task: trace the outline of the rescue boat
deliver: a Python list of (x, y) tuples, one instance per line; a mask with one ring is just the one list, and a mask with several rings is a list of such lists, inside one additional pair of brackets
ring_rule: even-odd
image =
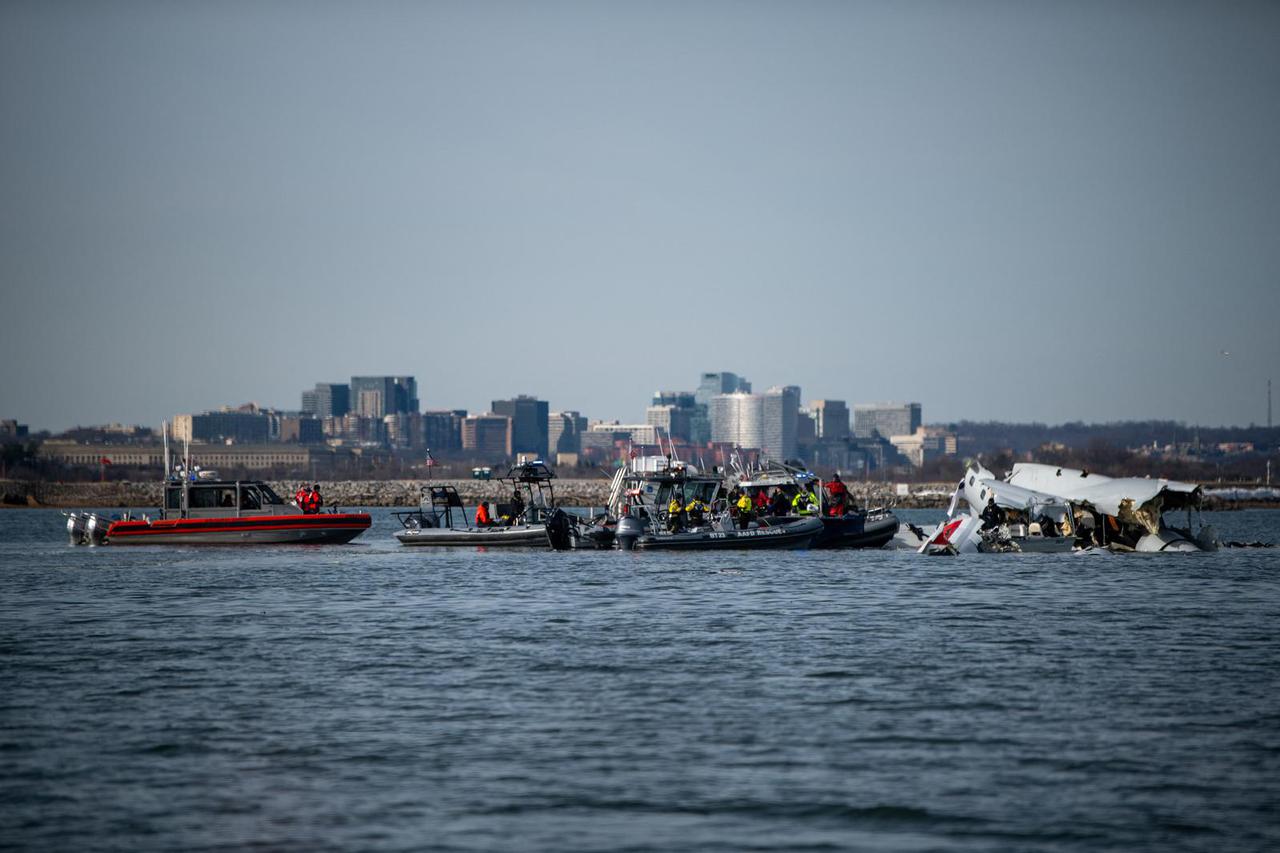
[[(883, 507), (859, 509), (849, 504), (833, 516), (831, 504), (821, 480), (817, 475), (804, 469), (777, 462), (764, 462), (756, 466), (738, 469), (737, 486), (753, 497), (760, 491), (771, 493), (776, 490), (781, 492), (789, 505), (802, 489), (810, 492), (819, 500), (815, 510), (822, 525), (822, 530), (812, 543), (813, 548), (881, 548), (893, 540), (900, 528), (900, 521), (890, 509)], [(799, 517), (795, 515), (774, 516), (774, 524)]]
[(814, 517), (792, 518), (755, 518), (742, 527), (729, 511), (720, 473), (701, 472), (695, 466), (667, 457), (639, 457), (615, 474), (609, 505), (617, 510), (617, 519), (613, 534), (621, 550), (711, 550), (810, 547), (823, 530), (822, 522)]
[(349, 542), (371, 526), (371, 517), (366, 513), (324, 512), (306, 515), (295, 504), (287, 503), (264, 482), (208, 479), (185, 475), (165, 482), (163, 505), (156, 519), (148, 517), (108, 520), (89, 512), (69, 515), (67, 529), (72, 544), (114, 545), (137, 544), (230, 545), (297, 544), (337, 544)]
[(405, 528), (394, 537), (405, 546), (466, 546), (546, 548), (554, 541), (547, 523), (557, 512), (552, 481), (556, 476), (541, 459), (516, 464), (497, 482), (509, 484), (512, 490), (508, 501), (495, 503), (496, 523), (481, 527), (468, 519), (462, 499), (453, 486), (428, 484), (422, 488), (419, 509), (392, 513)]

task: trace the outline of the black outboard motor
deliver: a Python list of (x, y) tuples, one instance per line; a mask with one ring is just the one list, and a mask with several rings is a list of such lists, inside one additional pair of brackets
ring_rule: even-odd
[(548, 540), (552, 549), (558, 551), (574, 549), (574, 522), (564, 510), (556, 508), (546, 520), (546, 529)]

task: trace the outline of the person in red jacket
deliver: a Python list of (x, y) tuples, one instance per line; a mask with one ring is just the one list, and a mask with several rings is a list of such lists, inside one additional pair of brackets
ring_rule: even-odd
[(295, 492), (295, 501), (297, 506), (301, 509), (305, 509), (305, 503), (308, 490), (306, 484), (301, 484)]
[(303, 508), (305, 514), (318, 514), (323, 504), (323, 500), (319, 490), (319, 485), (317, 482), (306, 495), (304, 499)]
[(757, 514), (766, 514), (769, 505), (769, 501), (766, 488), (758, 488), (754, 497), (754, 504)]
[(492, 519), (489, 513), (487, 502), (481, 502), (477, 508), (475, 514), (475, 526), (480, 527), (488, 527), (493, 525)]
[(848, 489), (841, 480), (839, 474), (835, 473), (831, 481), (826, 483), (825, 487), (829, 500), (828, 514), (832, 516), (841, 516), (845, 514), (849, 497)]

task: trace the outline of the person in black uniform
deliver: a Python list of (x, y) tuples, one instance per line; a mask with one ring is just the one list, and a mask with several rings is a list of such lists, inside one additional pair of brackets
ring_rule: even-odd
[(996, 527), (1005, 522), (1007, 517), (1005, 511), (996, 505), (993, 497), (988, 499), (988, 503), (980, 515), (983, 522), (982, 530), (988, 530)]

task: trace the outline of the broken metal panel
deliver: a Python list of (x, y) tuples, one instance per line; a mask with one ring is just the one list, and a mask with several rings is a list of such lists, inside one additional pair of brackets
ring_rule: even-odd
[(1058, 496), (996, 479), (990, 471), (977, 464), (967, 469), (963, 483), (964, 496), (974, 513), (980, 513), (989, 498), (994, 498), (997, 505), (1004, 508), (1030, 512), (1046, 508), (1065, 511), (1067, 502)]
[(1199, 504), (1200, 487), (1189, 483), (1160, 479), (1138, 478), (1112, 478), (1079, 470), (1035, 463), (1016, 463), (1008, 479), (1010, 483), (1061, 497), (1072, 502), (1088, 506), (1098, 512), (1140, 525), (1152, 532), (1158, 529), (1160, 512)]

